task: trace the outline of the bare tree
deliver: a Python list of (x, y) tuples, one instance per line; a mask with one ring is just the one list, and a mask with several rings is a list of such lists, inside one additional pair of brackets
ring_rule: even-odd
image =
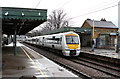
[[(38, 35), (41, 35), (43, 31), (44, 32), (49, 31), (55, 29), (57, 29), (63, 27), (70, 27), (71, 26), (70, 23), (71, 23), (70, 20), (72, 19), (68, 18), (67, 17), (67, 13), (63, 12), (65, 11), (63, 10), (59, 9), (61, 10), (56, 10), (52, 11), (52, 12), (48, 17), (47, 21), (44, 23), (43, 27), (40, 26), (40, 28), (43, 30), (39, 30)], [(32, 33), (32, 36), (36, 35), (35, 34), (34, 30)]]
[(39, 29), (35, 30), (32, 30), (31, 33), (30, 33), (26, 35), (33, 36), (38, 36), (42, 34), (42, 32), (51, 31), (49, 30), (57, 29), (63, 27), (69, 27), (73, 25), (69, 24), (72, 22), (70, 21), (71, 19), (67, 17), (67, 13), (63, 12), (65, 11), (60, 9), (58, 10), (56, 10), (52, 11), (52, 12), (48, 17), (47, 22), (45, 22), (43, 27), (39, 26)]
[(51, 14), (50, 16), (49, 14), (47, 25), (51, 27), (49, 28), (56, 28), (57, 29), (63, 27), (68, 27), (70, 21), (71, 20), (67, 18), (67, 12), (66, 14), (63, 10), (59, 9), (61, 10), (54, 10)]

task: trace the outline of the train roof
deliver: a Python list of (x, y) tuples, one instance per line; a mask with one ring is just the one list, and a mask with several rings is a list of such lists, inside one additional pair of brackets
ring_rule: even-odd
[(68, 32), (60, 33), (48, 35), (36, 36), (31, 38), (36, 38), (43, 37), (46, 36), (44, 37), (49, 36), (60, 35), (71, 34), (72, 33), (73, 34), (77, 34), (78, 36), (78, 34), (72, 31)]
[(56, 35), (60, 35), (71, 34), (71, 33), (74, 34), (72, 33), (76, 34), (78, 34), (72, 31), (68, 32), (60, 33), (48, 35), (44, 35), (42, 36), (47, 36)]

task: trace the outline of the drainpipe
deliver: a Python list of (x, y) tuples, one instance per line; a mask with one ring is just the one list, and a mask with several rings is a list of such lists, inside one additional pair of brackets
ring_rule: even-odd
[(118, 53), (119, 51), (119, 33), (118, 31), (116, 35), (117, 43), (117, 44), (115, 49), (117, 50), (114, 52)]
[(95, 48), (95, 41), (94, 30), (95, 25), (94, 22), (94, 18), (93, 21), (93, 36), (94, 46)]

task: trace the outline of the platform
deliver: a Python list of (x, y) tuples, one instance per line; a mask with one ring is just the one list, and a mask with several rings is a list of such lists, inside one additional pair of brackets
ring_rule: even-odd
[(120, 50), (119, 53), (116, 53), (115, 50), (111, 49), (101, 49), (95, 48), (94, 52), (91, 51), (92, 48), (88, 47), (82, 47), (81, 50), (81, 52), (92, 54), (104, 56), (112, 58), (115, 58), (120, 59)]
[(10, 44), (5, 46), (4, 48), (3, 46), (3, 57), (2, 55), (3, 59), (2, 58), (3, 64), (2, 62), (3, 66), (2, 75), (4, 77), (18, 77), (18, 78), (22, 76), (34, 76), (38, 78), (36, 79), (39, 79), (41, 77), (79, 77), (77, 76), (71, 72), (60, 66), (51, 61), (45, 57), (39, 54), (33, 50), (29, 48), (18, 42), (17, 43), (17, 56), (14, 56), (14, 48), (12, 47), (13, 45), (13, 43)]

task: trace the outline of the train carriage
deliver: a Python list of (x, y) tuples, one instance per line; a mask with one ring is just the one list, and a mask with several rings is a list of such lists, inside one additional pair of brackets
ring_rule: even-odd
[(80, 53), (80, 38), (78, 34), (74, 32), (64, 32), (66, 33), (61, 33), (49, 35), (40, 36), (34, 37), (32, 37), (31, 41), (32, 39), (32, 44), (35, 44), (40, 46), (54, 49), (59, 50), (60, 50), (63, 55), (66, 56), (78, 56)]

